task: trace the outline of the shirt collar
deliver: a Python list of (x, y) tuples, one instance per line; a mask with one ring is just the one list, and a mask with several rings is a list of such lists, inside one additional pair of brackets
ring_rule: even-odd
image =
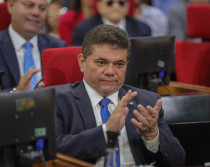
[[(12, 42), (14, 46), (15, 50), (19, 50), (21, 48), (25, 42), (27, 42), (24, 38), (13, 29), (11, 23), (9, 27), (9, 32)], [(38, 39), (37, 35), (35, 36), (29, 41), (32, 45), (34, 48), (34, 46), (38, 46)]]
[(111, 25), (116, 26), (124, 30), (126, 30), (126, 19), (124, 18), (121, 19), (119, 23), (120, 24), (115, 25), (117, 24), (114, 24), (107, 19), (108, 18), (102, 17), (102, 19), (103, 23), (107, 25)]
[[(93, 107), (93, 108), (99, 104), (99, 102), (105, 97), (103, 97), (97, 92), (89, 85), (86, 83), (84, 79), (83, 80), (84, 84), (87, 92), (89, 96), (91, 103)], [(106, 98), (109, 98), (114, 105), (117, 106), (119, 100), (118, 93), (119, 95), (119, 91), (116, 92)]]

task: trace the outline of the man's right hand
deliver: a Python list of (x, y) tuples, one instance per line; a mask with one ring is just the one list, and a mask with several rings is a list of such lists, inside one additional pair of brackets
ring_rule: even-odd
[(125, 120), (128, 113), (128, 109), (129, 110), (127, 106), (127, 103), (134, 98), (137, 94), (137, 92), (133, 92), (130, 90), (125, 94), (127, 95), (123, 96), (121, 100), (120, 100), (118, 104), (113, 111), (109, 119), (105, 125), (106, 125), (107, 132), (108, 131), (118, 131), (118, 132), (122, 129), (125, 124)]
[(21, 77), (19, 82), (16, 88), (16, 91), (29, 90), (31, 85), (31, 80), (32, 76), (39, 72), (41, 70), (38, 68), (33, 68), (35, 69), (29, 68), (29, 71)]

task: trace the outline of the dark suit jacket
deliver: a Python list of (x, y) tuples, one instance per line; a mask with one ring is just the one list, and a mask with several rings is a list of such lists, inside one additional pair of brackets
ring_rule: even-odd
[[(95, 163), (98, 158), (105, 155), (106, 144), (102, 128), (102, 126), (96, 127), (96, 122), (91, 103), (85, 88), (83, 82), (78, 82), (74, 84), (70, 84), (55, 86), (56, 90), (57, 118), (57, 151), (68, 155), (88, 162)], [(159, 125), (160, 143), (159, 152), (155, 154), (148, 150), (143, 142), (141, 134), (138, 133), (136, 129), (131, 122), (131, 118), (135, 116), (132, 113), (132, 111), (137, 108), (137, 104), (141, 104), (145, 106), (149, 105), (154, 106), (159, 97), (157, 94), (145, 90), (141, 90), (130, 86), (124, 85), (119, 91), (119, 97), (121, 98), (130, 89), (138, 92), (138, 96), (133, 99), (133, 105), (128, 104), (129, 109), (129, 113), (126, 119), (126, 128), (128, 136), (129, 142), (135, 161), (137, 165), (142, 164), (150, 163), (154, 161), (157, 161), (156, 167), (160, 166), (163, 167), (174, 166), (178, 166), (183, 165), (185, 158), (185, 153), (182, 147), (179, 142), (172, 134), (168, 126), (163, 118), (163, 110), (160, 111), (158, 125)]]
[[(5, 91), (8, 91), (15, 87), (16, 87), (19, 82), (20, 78), (20, 74), (18, 65), (18, 61), (16, 55), (15, 50), (8, 32), (8, 28), (7, 30), (3, 31), (0, 32), (0, 71), (4, 71), (5, 73), (2, 78), (2, 89), (5, 89)], [(60, 40), (54, 38), (48, 35), (44, 34), (39, 34), (38, 37), (38, 45), (40, 53), (41, 54), (44, 49), (51, 48), (64, 47), (68, 45), (64, 42)]]
[[(73, 33), (72, 40), (72, 45), (77, 46), (81, 46), (85, 36), (87, 32), (88, 32), (94, 27), (100, 24), (103, 24), (102, 20), (100, 15), (98, 15), (91, 17), (91, 18), (84, 21), (75, 26)], [(128, 34), (129, 37), (136, 37), (145, 36), (149, 36), (151, 35), (151, 31), (150, 27), (143, 23), (129, 16), (126, 16), (126, 30)]]

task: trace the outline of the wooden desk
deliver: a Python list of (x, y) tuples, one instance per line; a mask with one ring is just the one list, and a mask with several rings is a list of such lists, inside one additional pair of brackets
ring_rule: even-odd
[[(188, 84), (177, 82), (171, 81), (167, 87), (170, 91), (176, 95), (189, 94), (187, 95), (194, 94), (210, 94), (210, 87), (201, 86), (197, 85)], [(159, 86), (157, 91), (158, 93), (159, 94), (164, 95), (168, 95), (170, 94), (164, 86)]]
[[(74, 158), (58, 153), (57, 152), (57, 157), (56, 159), (52, 161), (48, 161), (47, 163), (48, 167), (94, 167), (94, 165), (80, 160)], [(45, 166), (41, 163), (40, 164), (36, 164), (32, 166), (34, 167), (43, 167)], [(201, 165), (202, 166), (182, 166), (185, 167), (205, 167)]]
[[(50, 161), (47, 162), (48, 167), (92, 167), (95, 165), (79, 160), (75, 158), (70, 157), (59, 153), (58, 152), (56, 156), (58, 157), (54, 160)], [(43, 167), (45, 166), (41, 163), (33, 165), (33, 167)]]

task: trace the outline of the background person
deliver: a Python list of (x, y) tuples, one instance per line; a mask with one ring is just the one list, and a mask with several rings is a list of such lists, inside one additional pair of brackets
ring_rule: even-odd
[(49, 4), (47, 8), (47, 12), (46, 23), (47, 33), (52, 36), (57, 38), (60, 39), (59, 31), (58, 29), (59, 21), (60, 17), (64, 14), (67, 9), (66, 6), (64, 9), (64, 4), (59, 0), (52, 0)]
[[(35, 76), (36, 83), (34, 83), (34, 87), (38, 81), (42, 79), (41, 66), (41, 53), (44, 49), (48, 48), (52, 48), (68, 46), (62, 41), (49, 36), (45, 34), (37, 34), (44, 25), (46, 16), (47, 0), (8, 0), (8, 10), (11, 15), (11, 24), (7, 30), (0, 32), (0, 71), (4, 71), (5, 73), (2, 78), (2, 90), (6, 91), (10, 91), (14, 88), (19, 91), (20, 90), (27, 90), (31, 88), (31, 79)], [(29, 45), (30, 55), (32, 58), (29, 63), (33, 62), (33, 66), (28, 71), (24, 72), (25, 65), (29, 65), (23, 60), (27, 52), (24, 52), (27, 50), (25, 45), (27, 41)], [(26, 63), (24, 66), (24, 62)]]
[(185, 40), (201, 42), (201, 39), (199, 38), (190, 38), (187, 34), (187, 8), (189, 4), (206, 4), (210, 3), (210, 0), (180, 0), (178, 4), (174, 6), (169, 10), (168, 17), (169, 31), (169, 35), (175, 35), (175, 39), (178, 40)]
[(135, 18), (150, 26), (152, 34), (150, 35), (155, 36), (163, 36), (168, 34), (168, 24), (166, 15), (159, 9), (153, 6), (149, 5), (143, 2), (146, 0), (135, 0), (134, 15)]
[(127, 15), (128, 14), (129, 6), (129, 1), (127, 0), (97, 0), (96, 8), (97, 8), (99, 14), (96, 15), (82, 22), (76, 26), (73, 32), (73, 34), (72, 45), (77, 46), (81, 46), (85, 36), (88, 31), (97, 25), (101, 24), (105, 24), (117, 26), (124, 30), (128, 33), (129, 37), (149, 36), (151, 35), (151, 31), (150, 27), (143, 23), (137, 20), (132, 17)]
[[(82, 54), (78, 55), (78, 60), (81, 70), (84, 74), (83, 81), (70, 84), (55, 86), (56, 90), (57, 118), (57, 151), (88, 162), (95, 163), (99, 166), (103, 166), (103, 157), (105, 153), (107, 138), (106, 131), (119, 131), (120, 135), (118, 139), (119, 144), (118, 161), (118, 166), (134, 166), (142, 164), (149, 164), (155, 161), (155, 166), (158, 167), (180, 166), (184, 164), (185, 156), (185, 152), (177, 139), (173, 135), (167, 124), (163, 118), (164, 112), (161, 107), (162, 102), (159, 96), (155, 93), (133, 87), (127, 85), (123, 85), (124, 81), (127, 64), (129, 60), (130, 50), (130, 43), (127, 33), (123, 30), (115, 26), (100, 24), (87, 33), (82, 46)], [(107, 100), (108, 97), (108, 109), (111, 115), (107, 122), (102, 119), (101, 112), (102, 101)]]
[(72, 34), (75, 26), (82, 21), (89, 18), (89, 17), (93, 16), (94, 11), (93, 8), (93, 0), (73, 0), (70, 6), (70, 7), (69, 11), (60, 18), (59, 23), (59, 33), (61, 37), (61, 39), (65, 41), (70, 46), (72, 43)]

